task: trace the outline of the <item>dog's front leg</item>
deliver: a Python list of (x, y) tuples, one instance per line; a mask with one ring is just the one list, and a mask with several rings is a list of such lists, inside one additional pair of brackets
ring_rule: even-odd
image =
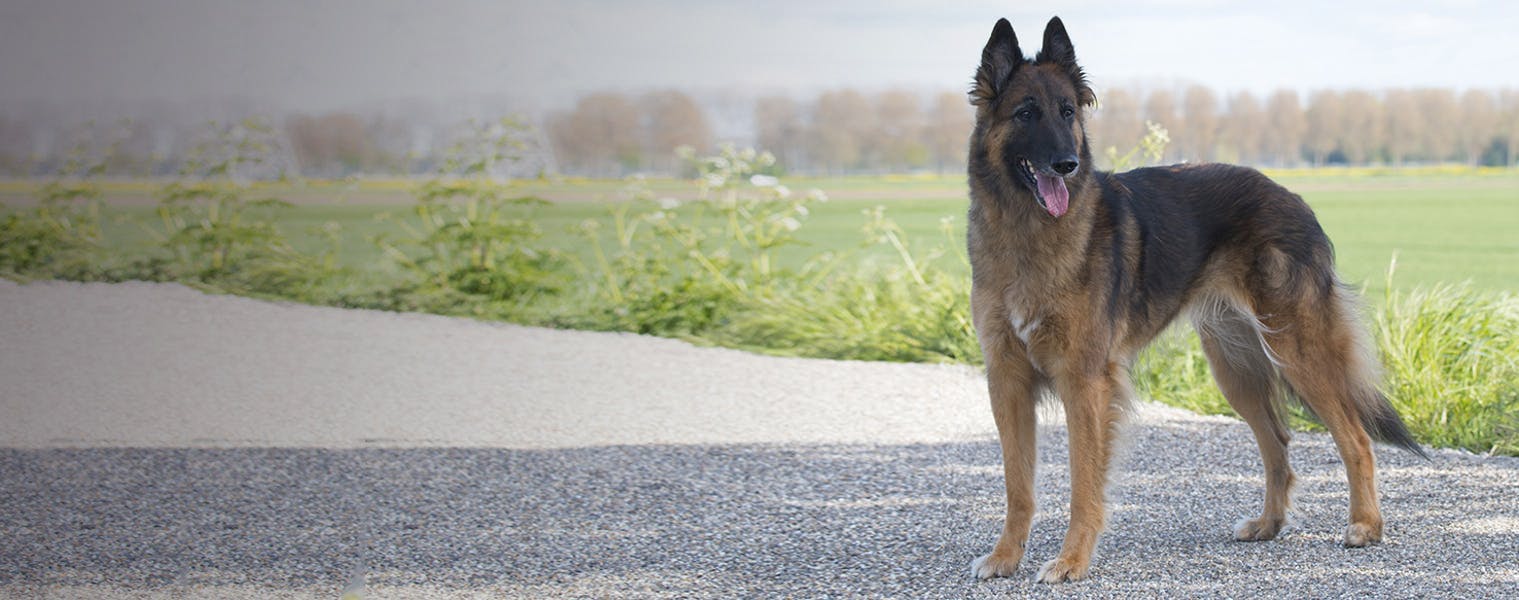
[(1023, 556), (1035, 508), (1034, 491), (1034, 477), (1037, 453), (1035, 374), (1024, 345), (1003, 328), (992, 328), (981, 335), (992, 409), (999, 436), (1003, 460), (1006, 494), (1006, 513), (1002, 532), (992, 552), (976, 559), (972, 564), (973, 575), (981, 579), (1008, 576), (1014, 573)]
[(1114, 439), (1120, 415), (1114, 401), (1122, 391), (1115, 374), (1122, 371), (1112, 365), (1100, 370), (1087, 369), (1058, 378), (1056, 385), (1065, 409), (1069, 442), (1069, 456), (1071, 479), (1071, 499), (1070, 522), (1059, 557), (1042, 566), (1038, 578), (1040, 582), (1053, 583), (1082, 579), (1088, 574), (1092, 552), (1105, 520), (1105, 488)]

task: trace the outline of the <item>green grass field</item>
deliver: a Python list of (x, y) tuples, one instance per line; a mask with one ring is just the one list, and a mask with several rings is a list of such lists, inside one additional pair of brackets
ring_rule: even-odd
[[(1430, 174), (1286, 171), (1271, 173), (1278, 181), (1302, 195), (1312, 205), (1335, 244), (1341, 275), (1376, 298), (1385, 293), (1385, 276), (1393, 255), (1397, 256), (1395, 287), (1467, 282), (1477, 289), (1519, 291), (1519, 171), (1490, 174)], [(966, 191), (962, 176), (885, 176), (786, 180), (786, 184), (799, 193), (811, 187), (825, 191), (832, 200), (816, 206), (799, 235), (806, 245), (781, 249), (776, 258), (792, 267), (819, 253), (855, 249), (861, 244), (862, 211), (882, 204), (918, 248), (959, 244), (963, 238)], [(383, 212), (404, 219), (409, 211), (411, 183), (402, 181), (368, 181), (353, 185), (315, 183), (267, 190), (298, 205), (281, 213), (280, 226), (299, 248), (314, 249), (322, 243), (310, 231), (326, 222), (337, 222), (345, 234), (340, 258), (345, 265), (368, 268), (381, 262), (381, 251), (368, 239), (378, 234), (401, 235), (395, 222), (376, 219)], [(585, 243), (569, 231), (583, 219), (607, 215), (607, 204), (624, 201), (625, 181), (561, 181), (518, 183), (521, 193), (550, 199), (554, 203), (538, 212), (545, 246), (586, 253)], [(147, 239), (135, 222), (152, 222), (151, 186), (137, 183), (107, 185), (107, 235), (114, 244), (131, 245)], [(651, 180), (647, 185), (655, 197), (689, 198), (696, 187), (687, 181)], [(13, 182), (0, 186), (8, 204), (24, 203), (29, 188)], [(955, 231), (950, 241), (940, 231), (941, 218), (951, 218)], [(885, 257), (888, 250), (878, 247), (864, 252), (863, 258)], [(943, 261), (945, 269), (964, 269), (957, 261)]]

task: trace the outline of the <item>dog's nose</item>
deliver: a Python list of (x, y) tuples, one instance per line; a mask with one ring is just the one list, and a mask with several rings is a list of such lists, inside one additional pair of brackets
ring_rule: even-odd
[(1068, 175), (1075, 171), (1079, 166), (1078, 160), (1073, 156), (1058, 159), (1052, 163), (1052, 168), (1061, 175)]

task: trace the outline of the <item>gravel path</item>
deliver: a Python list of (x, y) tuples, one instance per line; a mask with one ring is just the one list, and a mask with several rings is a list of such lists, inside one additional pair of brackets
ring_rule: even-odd
[(977, 583), (967, 565), (994, 542), (1003, 509), (999, 461), (979, 374), (964, 367), (780, 359), (631, 335), (554, 331), (426, 316), (308, 307), (202, 294), (177, 285), (40, 283), (22, 286), (0, 280), (0, 597), (336, 597), (359, 574), (372, 598), (515, 597), (1152, 597), (1516, 597), (1519, 585), (1519, 460), (1439, 450), (1431, 462), (1379, 448), (1388, 542), (1366, 550), (1339, 547), (1347, 503), (1343, 472), (1327, 436), (1302, 433), (1293, 445), (1298, 478), (1296, 525), (1277, 542), (1230, 542), (1230, 524), (1259, 508), (1260, 470), (1248, 429), (1234, 421), (1144, 404), (1131, 427), (1124, 465), (1112, 488), (1111, 518), (1089, 581), (1055, 587), (1030, 583), (1037, 564), (1057, 553), (1066, 517), (1065, 438), (1056, 418), (1041, 430), (1040, 506), (1023, 569), (1013, 578)]

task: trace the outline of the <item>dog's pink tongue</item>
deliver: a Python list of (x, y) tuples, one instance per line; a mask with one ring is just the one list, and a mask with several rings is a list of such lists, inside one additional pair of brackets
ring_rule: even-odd
[(1069, 194), (1063, 178), (1035, 173), (1039, 193), (1044, 200), (1048, 212), (1054, 216), (1059, 217), (1066, 213), (1068, 209)]

